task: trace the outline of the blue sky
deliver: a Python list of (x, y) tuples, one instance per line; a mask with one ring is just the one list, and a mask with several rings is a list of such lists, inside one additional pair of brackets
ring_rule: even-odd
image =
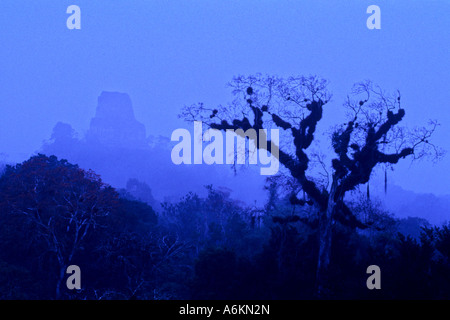
[[(59, 121), (70, 123), (81, 134), (88, 129), (90, 119), (94, 116), (97, 98), (103, 90), (125, 92), (131, 96), (137, 119), (146, 125), (148, 134), (169, 136), (174, 129), (189, 125), (176, 118), (182, 106), (201, 101), (211, 105), (228, 102), (231, 97), (225, 85), (234, 75), (260, 73), (284, 76), (316, 74), (329, 80), (334, 97), (325, 112), (322, 127), (330, 126), (343, 117), (342, 102), (355, 82), (370, 79), (387, 90), (400, 90), (406, 113), (405, 124), (412, 126), (425, 124), (428, 119), (438, 119), (441, 125), (433, 140), (443, 148), (449, 150), (450, 59), (450, 1), (379, 1), (349, 0), (345, 1), (225, 0), (180, 1), (98, 0), (42, 1), (2, 0), (0, 7), (0, 152), (8, 154), (10, 161), (22, 161), (39, 148), (44, 140), (49, 138), (53, 127)], [(418, 192), (448, 193), (450, 160), (448, 156), (434, 166), (431, 162), (410, 163), (409, 159), (397, 166), (392, 180), (404, 188)], [(81, 7), (81, 30), (66, 29), (67, 7), (73, 3)], [(373, 3), (381, 7), (381, 30), (367, 30), (367, 7)]]

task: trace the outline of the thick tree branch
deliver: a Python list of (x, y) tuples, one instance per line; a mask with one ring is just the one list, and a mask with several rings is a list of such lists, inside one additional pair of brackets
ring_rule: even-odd
[(378, 150), (381, 139), (386, 136), (390, 129), (401, 121), (405, 114), (404, 109), (399, 109), (397, 114), (388, 109), (386, 121), (377, 128), (369, 123), (366, 136), (365, 143), (362, 147), (356, 146), (352, 147), (355, 151), (352, 160), (348, 155), (348, 150), (352, 134), (355, 127), (353, 121), (349, 122), (346, 129), (340, 134), (335, 133), (333, 137), (333, 147), (339, 158), (333, 160), (333, 166), (341, 182), (337, 189), (336, 195), (341, 196), (346, 192), (354, 189), (357, 185), (366, 183), (369, 181), (373, 168), (379, 163), (397, 163), (399, 159), (403, 158), (413, 153), (413, 148), (404, 148), (399, 153), (391, 154), (384, 154)]

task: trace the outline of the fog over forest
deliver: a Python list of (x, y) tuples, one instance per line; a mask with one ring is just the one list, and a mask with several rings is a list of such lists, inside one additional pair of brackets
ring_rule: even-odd
[(169, 2), (147, 1), (43, 1), (2, 0), (0, 19), (0, 299), (99, 300), (347, 299), (450, 299), (450, 213), (449, 100), (450, 66), (448, 55), (450, 20), (445, 18), (450, 9), (449, 1), (384, 1), (369, 3), (360, 0), (296, 1), (272, 1), (250, 0)]
[[(141, 200), (148, 202), (158, 211), (160, 202), (177, 200), (189, 192), (194, 192), (202, 195), (206, 194), (205, 186), (212, 185), (230, 194), (231, 198), (241, 201), (246, 204), (262, 208), (267, 200), (268, 194), (265, 190), (267, 176), (261, 176), (257, 165), (209, 165), (205, 164), (197, 165), (174, 165), (170, 159), (171, 151), (176, 142), (170, 141), (170, 137), (146, 135), (146, 127), (135, 117), (131, 98), (127, 93), (103, 92), (99, 95), (95, 115), (91, 120), (90, 126), (85, 133), (76, 132), (69, 123), (58, 122), (54, 127), (50, 137), (37, 152), (57, 156), (78, 164), (83, 168), (91, 169), (101, 175), (104, 181), (117, 188), (131, 189), (130, 180), (136, 180), (149, 188), (151, 195), (141, 195)], [(401, 188), (388, 180), (385, 191), (383, 177), (378, 171), (369, 184), (373, 198), (382, 203), (384, 208), (400, 218), (415, 217), (424, 218), (433, 224), (439, 225), (448, 221), (448, 212), (450, 196), (436, 196), (431, 193), (415, 193)], [(362, 193), (366, 194), (367, 186), (365, 185), (355, 191), (355, 197)], [(192, 132), (192, 123), (186, 123), (186, 128)], [(395, 175), (395, 171), (389, 174)]]

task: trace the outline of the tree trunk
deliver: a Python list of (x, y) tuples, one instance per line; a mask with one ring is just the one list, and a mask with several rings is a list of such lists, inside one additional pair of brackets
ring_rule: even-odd
[(60, 270), (58, 280), (56, 286), (56, 300), (60, 299), (61, 297), (61, 287), (63, 283), (66, 269), (63, 265), (61, 267), (60, 265)]
[(332, 215), (335, 205), (334, 197), (337, 185), (336, 181), (333, 181), (330, 192), (327, 209), (319, 212), (319, 250), (316, 277), (316, 297), (320, 299), (326, 297), (327, 293), (327, 289), (329, 270), (331, 255), (332, 233), (332, 223), (333, 219)]

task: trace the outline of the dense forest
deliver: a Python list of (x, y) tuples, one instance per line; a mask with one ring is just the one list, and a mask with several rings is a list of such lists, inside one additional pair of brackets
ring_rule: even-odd
[[(39, 154), (22, 163), (3, 167), (0, 183), (0, 299), (287, 299), (314, 299), (318, 249), (318, 220), (311, 207), (292, 204), (277, 179), (269, 179), (266, 186), (267, 202), (263, 209), (248, 206), (232, 200), (225, 191), (206, 185), (207, 197), (201, 197), (193, 193), (187, 194), (177, 202), (165, 202), (157, 209), (135, 198), (125, 190), (117, 190), (103, 183), (100, 176), (54, 156)], [(450, 299), (450, 225), (432, 226), (420, 219), (413, 218), (400, 220), (381, 210), (375, 199), (360, 195), (348, 204), (355, 216), (370, 227), (360, 230), (334, 220), (330, 266), (325, 293), (321, 298), (334, 299), (414, 299), (419, 298)], [(66, 267), (77, 264), (81, 270), (81, 290), (68, 290), (66, 286)], [(367, 290), (367, 267), (374, 264), (381, 268), (381, 290)]]

